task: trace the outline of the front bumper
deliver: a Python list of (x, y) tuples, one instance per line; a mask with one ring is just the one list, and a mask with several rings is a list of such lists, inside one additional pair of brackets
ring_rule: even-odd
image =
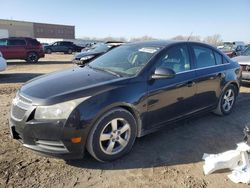
[[(25, 117), (23, 121), (18, 121), (11, 117), (9, 122), (10, 130), (12, 138), (17, 140), (21, 142), (25, 147), (35, 151), (43, 155), (48, 156), (56, 157), (66, 159), (78, 159), (83, 157), (84, 153), (85, 144), (87, 136), (86, 129), (78, 129), (74, 127), (67, 127), (67, 120), (60, 120), (46, 121), (40, 122), (42, 121), (33, 120), (25, 121)], [(82, 137), (81, 142), (77, 143), (72, 143), (70, 139), (74, 137)]]

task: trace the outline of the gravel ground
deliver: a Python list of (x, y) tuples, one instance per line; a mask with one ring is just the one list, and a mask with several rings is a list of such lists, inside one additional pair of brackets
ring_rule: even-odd
[(170, 128), (165, 128), (158, 132), (146, 136), (137, 140), (131, 152), (121, 159), (111, 163), (107, 163), (103, 164), (96, 161), (88, 154), (81, 160), (66, 162), (64, 160), (41, 157), (35, 153), (23, 147), (16, 141), (9, 138), (8, 121), (11, 101), (14, 96), (16, 91), (23, 83), (36, 76), (73, 66), (70, 61), (73, 56), (58, 54), (53, 55), (48, 55), (37, 64), (30, 64), (20, 61), (9, 61), (7, 71), (0, 73), (0, 187), (203, 187), (247, 187), (247, 185), (241, 184), (233, 184), (227, 177), (228, 171), (223, 171), (207, 176), (203, 176), (202, 165), (205, 163), (201, 160), (203, 153), (219, 153), (236, 147), (236, 143), (242, 141), (243, 137), (243, 127), (250, 122), (250, 83), (241, 88), (241, 92), (233, 112), (230, 116), (220, 117), (214, 115), (210, 113), (199, 116), (190, 120), (181, 122)]

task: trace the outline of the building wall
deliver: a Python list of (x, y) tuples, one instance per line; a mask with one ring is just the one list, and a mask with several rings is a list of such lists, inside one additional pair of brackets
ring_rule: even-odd
[(56, 25), (52, 24), (34, 23), (34, 37), (37, 38), (47, 38), (64, 39), (74, 39), (75, 37), (75, 28), (74, 26)]
[(9, 36), (12, 37), (17, 37), (15, 36), (22, 37), (34, 37), (33, 27), (33, 23), (29, 22), (23, 22), (8, 20), (0, 20), (0, 29), (3, 29), (8, 30)]
[(0, 29), (8, 31), (9, 37), (24, 37), (41, 38), (62, 39), (75, 39), (75, 26), (61, 25), (54, 24), (36, 23), (19, 21), (11, 20), (6, 20), (0, 19)]

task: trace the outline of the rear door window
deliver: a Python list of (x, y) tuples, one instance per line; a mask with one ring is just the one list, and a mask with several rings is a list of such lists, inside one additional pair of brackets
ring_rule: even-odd
[(222, 55), (217, 52), (214, 51), (215, 58), (216, 60), (216, 64), (218, 65), (223, 64), (223, 59)]
[(25, 40), (19, 39), (9, 39), (8, 41), (8, 45), (13, 46), (19, 46), (22, 45), (20, 46), (26, 45), (26, 44)]
[(193, 45), (192, 47), (194, 52), (196, 63), (197, 68), (201, 68), (208, 67), (216, 65), (215, 56), (214, 58), (213, 51), (211, 49), (206, 47), (197, 45)]

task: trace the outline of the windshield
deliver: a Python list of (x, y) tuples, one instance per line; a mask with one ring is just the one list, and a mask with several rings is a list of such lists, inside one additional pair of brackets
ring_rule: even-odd
[(92, 61), (89, 65), (92, 68), (96, 69), (109, 71), (118, 74), (122, 76), (131, 76), (135, 75), (143, 68), (153, 55), (154, 55), (159, 51), (160, 47), (139, 46), (131, 45), (125, 45), (116, 48), (107, 53)]
[(246, 50), (241, 54), (245, 56), (250, 56), (250, 47), (246, 48)]

